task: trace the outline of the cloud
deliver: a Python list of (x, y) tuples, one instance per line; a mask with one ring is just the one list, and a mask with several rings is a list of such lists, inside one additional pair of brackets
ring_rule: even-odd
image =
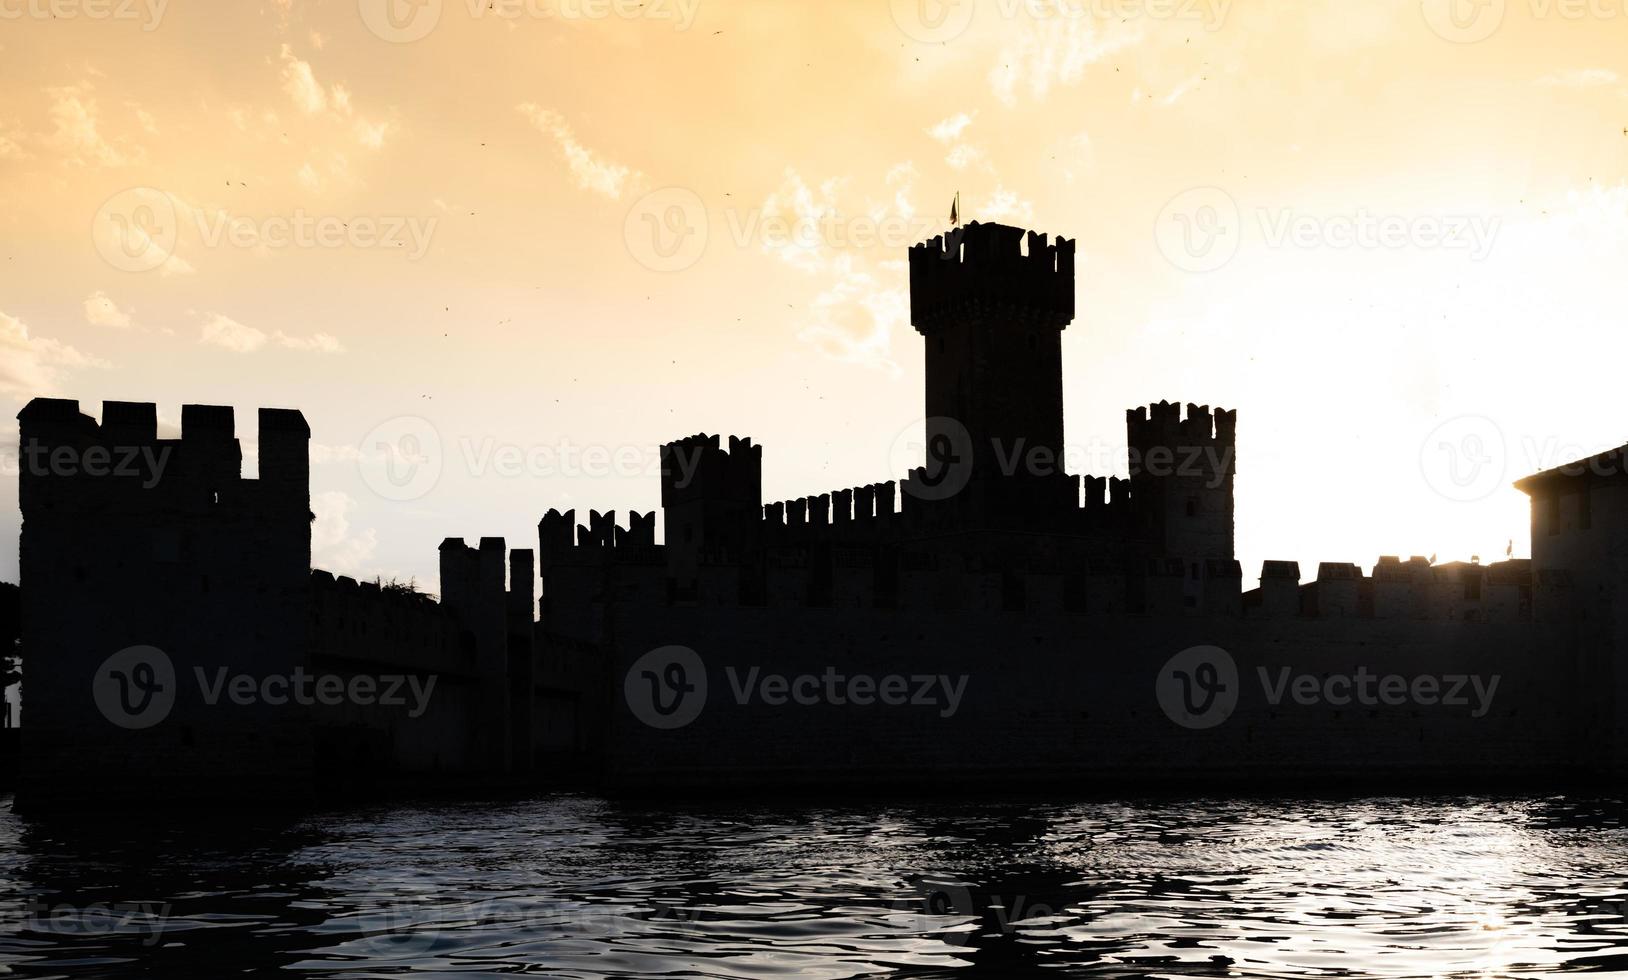
[(998, 185), (987, 200), (978, 206), (975, 213), (979, 220), (991, 220), (1006, 223), (1032, 226), (1034, 222), (1034, 208), (1032, 203), (1002, 185)]
[(761, 250), (805, 272), (813, 273), (825, 270), (831, 261), (831, 248), (821, 228), (826, 216), (841, 216), (837, 196), (842, 182), (835, 178), (827, 179), (816, 188), (809, 185), (794, 168), (787, 167), (781, 185), (766, 198), (761, 208), (761, 219), (766, 222), (782, 223), (792, 230), (790, 234), (775, 237), (765, 236), (760, 243)]
[(559, 114), (531, 103), (524, 103), (517, 107), (540, 131), (553, 137), (579, 187), (615, 200), (642, 182), (644, 175), (627, 166), (606, 161), (578, 141), (573, 131)]
[(1128, 24), (1120, 21), (1108, 22), (1104, 28), (1096, 18), (1081, 16), (1029, 18), (1016, 36), (1001, 48), (989, 76), (991, 87), (997, 99), (1009, 106), (1016, 103), (1020, 89), (1026, 88), (1033, 99), (1043, 100), (1054, 86), (1076, 84), (1081, 80), (1087, 67), (1118, 51), (1139, 43), (1145, 38), (1145, 28), (1139, 19)]
[(355, 462), (361, 459), (362, 455), (359, 448), (353, 445), (332, 446), (313, 441), (308, 444), (309, 450), (309, 460), (312, 465), (321, 465), (339, 462)]
[[(811, 186), (794, 168), (786, 169), (780, 186), (766, 198), (760, 210), (762, 219), (786, 223), (795, 233), (763, 242), (762, 250), (815, 279), (817, 290), (806, 306), (806, 320), (798, 327), (797, 338), (830, 358), (898, 376), (903, 372), (891, 356), (892, 339), (908, 321), (909, 304), (897, 258), (905, 247), (932, 233), (911, 202), (917, 172), (910, 163), (902, 163), (889, 169), (883, 182), (887, 197), (880, 203), (843, 207), (848, 182), (832, 178)], [(888, 235), (846, 237), (861, 227), (899, 230)], [(842, 233), (842, 238), (829, 238), (824, 229), (834, 220), (833, 234)], [(888, 240), (900, 231), (907, 240)]]
[(981, 148), (968, 144), (956, 144), (946, 156), (945, 161), (952, 169), (963, 171), (976, 166), (987, 163), (987, 156)]
[(323, 353), (342, 353), (345, 349), (338, 339), (329, 334), (319, 332), (306, 337), (291, 336), (278, 331), (273, 334), (272, 339), (277, 345), (290, 349)]
[(1620, 80), (1618, 74), (1612, 70), (1594, 68), (1596, 69), (1575, 69), (1548, 74), (1538, 79), (1537, 84), (1541, 86), (1554, 87), (1587, 88), (1613, 86)]
[[(299, 58), (286, 42), (281, 48), (280, 57), (283, 65), (281, 74), (283, 89), (300, 111), (309, 116), (323, 116), (338, 121), (350, 120), (352, 133), (359, 143), (371, 149), (380, 149), (393, 126), (389, 121), (377, 122), (364, 118), (356, 112), (351, 92), (342, 82), (326, 88), (316, 77), (311, 64)], [(234, 115), (234, 123), (242, 129), (243, 121), (240, 115)]]
[(28, 154), (24, 151), (18, 139), (23, 134), (15, 128), (15, 124), (10, 124), (0, 121), (0, 160), (21, 160), (27, 158)]
[(316, 79), (311, 65), (296, 56), (289, 45), (284, 44), (281, 49), (283, 88), (299, 109), (308, 114), (318, 114), (328, 109), (328, 95)]
[(97, 291), (85, 300), (84, 307), (87, 321), (93, 325), (118, 329), (126, 329), (132, 325), (132, 319), (129, 313), (121, 310), (103, 291)]
[(892, 337), (908, 320), (909, 298), (903, 288), (884, 288), (875, 275), (858, 268), (849, 256), (841, 256), (837, 261), (836, 281), (818, 294), (810, 307), (811, 320), (798, 331), (798, 339), (813, 346), (822, 353), (837, 360), (884, 372), (894, 378), (903, 373), (891, 356)]
[(1201, 81), (1201, 76), (1195, 75), (1180, 82), (1160, 101), (1163, 106), (1170, 106), (1176, 103)]
[(0, 392), (16, 396), (48, 395), (55, 391), (57, 377), (61, 369), (86, 367), (107, 368), (111, 366), (105, 361), (84, 354), (72, 347), (52, 339), (31, 336), (26, 325), (16, 317), (0, 312)]
[(267, 341), (267, 336), (263, 331), (245, 325), (219, 314), (212, 314), (201, 327), (200, 341), (205, 344), (219, 347), (239, 353), (249, 353), (261, 349)]
[(106, 204), (111, 209), (92, 224), (92, 233), (97, 247), (104, 255), (125, 257), (133, 267), (150, 270), (156, 268), (163, 277), (193, 274), (196, 270), (190, 263), (175, 254), (175, 241), (183, 218), (195, 217), (197, 212), (177, 196), (152, 188), (140, 187), (121, 192)]
[(45, 141), (76, 164), (119, 167), (142, 161), (144, 154), (139, 147), (133, 148), (124, 143), (110, 140), (103, 135), (97, 105), (91, 97), (88, 84), (48, 89), (52, 102), (49, 112), (54, 128)]
[(941, 121), (933, 126), (928, 128), (927, 133), (936, 141), (948, 144), (958, 140), (967, 127), (973, 122), (974, 116), (963, 112)]
[(392, 124), (388, 122), (375, 123), (365, 119), (357, 118), (354, 124), (353, 131), (359, 143), (370, 149), (380, 149), (383, 145), (386, 137), (392, 128)]
[(987, 154), (978, 146), (961, 141), (961, 137), (974, 121), (976, 115), (963, 112), (945, 119), (927, 129), (927, 134), (936, 141), (949, 146), (945, 161), (952, 169), (963, 171), (976, 166), (988, 166)]
[(300, 351), (323, 353), (342, 353), (345, 349), (338, 339), (329, 334), (318, 332), (307, 337), (293, 336), (278, 330), (269, 334), (257, 328), (244, 324), (217, 313), (208, 316), (200, 329), (200, 342), (238, 353), (254, 353), (269, 345)]
[(356, 509), (356, 500), (340, 490), (311, 493), (311, 510), (315, 517), (311, 529), (312, 565), (351, 575), (359, 573), (365, 564), (373, 559), (377, 546), (377, 530), (370, 528), (359, 533), (352, 530), (351, 519)]

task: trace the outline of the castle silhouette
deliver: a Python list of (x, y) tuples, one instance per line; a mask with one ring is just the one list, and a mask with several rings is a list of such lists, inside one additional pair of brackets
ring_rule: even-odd
[(105, 401), (100, 424), (67, 400), (36, 398), (19, 413), (23, 451), (49, 464), (21, 470), (21, 637), (27, 657), (19, 803), (226, 801), (298, 802), (324, 793), (552, 784), (581, 778), (620, 788), (1032, 783), (1460, 779), (1483, 783), (1616, 772), (1628, 758), (1621, 559), (1625, 516), (1621, 450), (1527, 478), (1518, 485), (1533, 498), (1532, 559), (1484, 565), (1383, 557), (1368, 575), (1355, 563), (1323, 562), (1306, 584), (1296, 562), (1266, 561), (1258, 588), (1246, 592), (1234, 548), (1235, 412), (1162, 402), (1127, 412), (1128, 479), (1064, 473), (1061, 333), (1074, 318), (1074, 242), (978, 222), (909, 249), (911, 316), (926, 349), (923, 465), (891, 481), (765, 503), (762, 446), (703, 433), (662, 446), (661, 543), (654, 513), (545, 513), (535, 551), (449, 537), (440, 547), (441, 598), (310, 568), (309, 429), (297, 410), (259, 410), (259, 479), (244, 479), (231, 408), (185, 405), (180, 439), (158, 439), (154, 405)]

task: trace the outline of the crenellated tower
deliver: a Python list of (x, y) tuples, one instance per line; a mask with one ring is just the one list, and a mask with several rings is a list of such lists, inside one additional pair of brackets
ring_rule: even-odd
[(705, 560), (737, 559), (757, 545), (762, 520), (762, 448), (747, 438), (730, 437), (726, 447), (718, 435), (699, 434), (661, 446), (661, 497), (669, 572), (681, 590), (693, 584), (697, 568)]
[(925, 408), (929, 466), (948, 449), (968, 452), (974, 478), (1003, 470), (1002, 460), (1049, 458), (1060, 462), (1064, 439), (1061, 333), (1074, 318), (1074, 242), (1005, 225), (973, 223), (909, 249), (912, 323), (925, 340)]
[(1193, 560), (1234, 558), (1234, 481), (1236, 466), (1236, 412), (1189, 404), (1184, 418), (1180, 403), (1163, 402), (1127, 411), (1130, 480), (1137, 511), (1150, 532), (1157, 555)]
[(309, 791), (313, 752), (308, 714), (302, 706), (204, 698), (205, 680), (227, 676), (286, 677), (308, 666), (310, 526), (308, 426), (298, 410), (259, 409), (259, 479), (241, 476), (242, 450), (231, 406), (183, 405), (180, 438), (160, 438), (153, 404), (108, 401), (99, 423), (71, 400), (35, 398), (20, 412), (22, 634), (29, 657), (20, 795), (31, 805), (69, 804), (81, 796), (101, 800), (180, 800), (198, 796), (292, 800)]

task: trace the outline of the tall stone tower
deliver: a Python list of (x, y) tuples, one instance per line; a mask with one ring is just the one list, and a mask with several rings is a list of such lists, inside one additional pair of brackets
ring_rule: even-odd
[(966, 456), (972, 482), (983, 482), (996, 475), (1032, 475), (1049, 456), (1051, 473), (1060, 474), (1064, 439), (1061, 332), (1074, 319), (1074, 242), (1004, 225), (974, 223), (909, 249), (912, 324), (925, 339), (928, 472), (931, 476), (935, 457), (949, 451)]
[(259, 697), (241, 703), (223, 686), (212, 699), (207, 689), (225, 678), (288, 678), (309, 665), (310, 575), (309, 427), (298, 410), (259, 409), (259, 479), (244, 479), (232, 407), (183, 405), (180, 439), (158, 438), (154, 404), (105, 401), (100, 424), (71, 400), (35, 398), (18, 414), (24, 463), (19, 479), (23, 649), (27, 657), (19, 802), (40, 807), (184, 800), (196, 798), (291, 801), (311, 794), (313, 747), (308, 707)]
[(981, 225), (976, 222), (910, 248), (910, 320), (926, 343), (926, 466), (909, 487), (918, 498), (936, 483), (973, 486), (969, 499), (985, 501), (985, 511), (1019, 506), (1010, 477), (1038, 477), (1063, 489), (1063, 330), (1074, 318), (1074, 242), (1063, 237), (1049, 244), (1045, 235), (1006, 225)]

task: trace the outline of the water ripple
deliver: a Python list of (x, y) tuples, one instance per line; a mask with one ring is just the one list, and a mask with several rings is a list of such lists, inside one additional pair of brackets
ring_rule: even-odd
[(281, 969), (306, 977), (469, 976), (792, 978), (1003, 976), (1044, 968), (1091, 976), (1510, 977), (1628, 970), (1628, 809), (1621, 800), (1573, 798), (983, 802), (902, 804), (665, 806), (566, 796), (519, 803), (397, 806), (338, 811), (286, 822), (235, 819), (183, 824), (31, 821), (0, 813), (0, 966), (25, 976), (215, 975)]

